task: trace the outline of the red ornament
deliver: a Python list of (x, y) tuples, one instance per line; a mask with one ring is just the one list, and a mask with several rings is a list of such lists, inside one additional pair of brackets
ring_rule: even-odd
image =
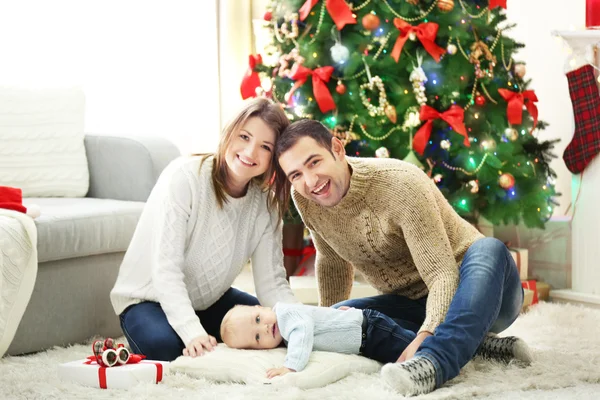
[(475, 99), (475, 104), (479, 106), (484, 106), (486, 102), (485, 97), (481, 95), (477, 95)]
[(336, 87), (336, 92), (341, 95), (345, 94), (346, 90), (346, 86), (340, 82), (339, 81)]
[(272, 17), (272, 13), (271, 11), (267, 11), (267, 13), (266, 11), (263, 17), (264, 20), (268, 22), (271, 21)]
[(375, 14), (367, 13), (362, 19), (362, 24), (364, 28), (371, 31), (376, 29), (378, 28), (380, 24), (380, 20), (378, 16), (374, 15)]

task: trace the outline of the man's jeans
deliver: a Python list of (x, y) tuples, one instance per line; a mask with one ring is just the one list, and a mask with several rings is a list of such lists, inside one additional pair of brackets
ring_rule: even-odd
[[(133, 352), (137, 354), (143, 354), (150, 360), (172, 361), (181, 355), (185, 346), (181, 339), (168, 322), (167, 318), (159, 303), (147, 301), (130, 306), (120, 315), (120, 321), (121, 327)], [(213, 336), (220, 342), (222, 341), (220, 335), (220, 325), (225, 315), (230, 309), (239, 304), (248, 305), (259, 305), (258, 301), (254, 296), (230, 287), (219, 300), (207, 309), (195, 312), (208, 334)]]
[[(473, 356), (488, 332), (498, 333), (509, 327), (519, 315), (523, 301), (523, 292), (518, 271), (510, 252), (502, 242), (493, 238), (482, 238), (473, 243), (465, 254), (459, 272), (459, 284), (449, 308), (444, 322), (437, 327), (434, 335), (426, 338), (418, 349), (416, 356), (424, 356), (434, 364), (436, 371), (436, 387), (441, 385), (459, 374), (460, 370)], [(350, 300), (336, 304), (332, 307), (348, 306), (362, 309), (367, 308), (379, 311), (393, 319), (406, 330), (402, 334), (414, 339), (419, 328), (425, 318), (426, 298), (412, 300), (396, 295), (381, 295), (367, 298)]]

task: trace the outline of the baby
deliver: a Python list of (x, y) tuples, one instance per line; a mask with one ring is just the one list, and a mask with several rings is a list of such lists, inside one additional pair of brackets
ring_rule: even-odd
[[(221, 323), (220, 334), (224, 343), (231, 348), (246, 349), (274, 349), (284, 342), (288, 350), (283, 366), (266, 371), (269, 378), (303, 370), (307, 364), (312, 350), (317, 350), (351, 354), (358, 354), (383, 363), (395, 363), (406, 348), (416, 336), (414, 330), (404, 328), (391, 318), (375, 310), (350, 308), (345, 310), (333, 308), (297, 304), (277, 303), (272, 309), (267, 307), (238, 305), (228, 312)], [(519, 350), (523, 345), (522, 341), (514, 337), (497, 338), (486, 337), (477, 352), (487, 357), (506, 361), (513, 358), (519, 358)]]
[(350, 308), (346, 310), (297, 304), (278, 303), (272, 308), (257, 306), (236, 306), (225, 315), (221, 325), (221, 338), (228, 347), (242, 349), (270, 349), (278, 347), (284, 342), (288, 349), (284, 364), (281, 368), (270, 369), (267, 374), (268, 378), (303, 370), (308, 362), (312, 350), (318, 350), (350, 354), (359, 354), (383, 363), (396, 362), (406, 347), (417, 336), (414, 332), (404, 329), (393, 320), (377, 311), (368, 309), (362, 310)]

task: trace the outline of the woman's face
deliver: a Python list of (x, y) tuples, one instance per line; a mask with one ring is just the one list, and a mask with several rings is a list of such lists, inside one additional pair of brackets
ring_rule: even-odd
[(276, 136), (274, 130), (258, 117), (250, 117), (242, 127), (239, 132), (234, 133), (225, 155), (225, 160), (230, 173), (238, 180), (247, 182), (254, 178), (263, 174), (267, 171), (271, 164), (274, 148)]

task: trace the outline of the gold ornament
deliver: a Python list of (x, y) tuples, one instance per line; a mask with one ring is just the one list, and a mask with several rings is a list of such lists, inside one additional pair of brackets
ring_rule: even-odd
[(397, 115), (395, 107), (390, 104), (388, 104), (385, 108), (385, 113), (388, 118), (391, 122), (395, 124), (397, 121)]
[[(469, 56), (469, 62), (475, 65), (475, 74), (477, 78), (482, 79), (487, 77), (491, 79), (494, 77), (493, 70), (497, 62), (496, 58), (489, 49), (489, 47), (482, 41), (476, 41), (471, 47), (471, 53)], [(483, 56), (489, 63), (487, 72), (481, 69), (481, 62), (480, 57)]]
[(509, 173), (503, 173), (499, 178), (498, 182), (500, 186), (501, 187), (506, 190), (508, 190), (513, 187), (515, 183), (515, 179), (513, 175)]
[(479, 187), (478, 182), (477, 180), (472, 180), (468, 182), (468, 186), (470, 187), (470, 192), (472, 193), (476, 193), (479, 191)]
[(505, 135), (509, 140), (514, 142), (515, 141), (518, 139), (519, 135), (517, 130), (513, 128), (507, 128), (505, 131)]
[(526, 72), (526, 67), (525, 65), (520, 63), (515, 65), (514, 70), (516, 76), (521, 79), (525, 76)]
[(438, 0), (438, 1), (437, 5), (439, 10), (443, 12), (449, 12), (453, 10), (454, 6), (454, 1), (452, 0)]
[(449, 44), (447, 47), (447, 50), (448, 54), (453, 55), (457, 53), (457, 46), (453, 44)]
[(495, 140), (491, 139), (486, 139), (481, 142), (481, 147), (486, 151), (494, 151), (496, 148), (496, 144)]
[(407, 2), (408, 3), (414, 6), (418, 5), (419, 4), (419, 0), (406, 0)]
[[(379, 76), (373, 76), (370, 81), (360, 86), (360, 97), (363, 104), (367, 109), (369, 111), (369, 115), (373, 117), (378, 116), (384, 116), (386, 107), (389, 105), (386, 95), (384, 86), (382, 81)], [(365, 89), (374, 90), (375, 86), (379, 92), (379, 106), (374, 106), (367, 97), (365, 93)]]

